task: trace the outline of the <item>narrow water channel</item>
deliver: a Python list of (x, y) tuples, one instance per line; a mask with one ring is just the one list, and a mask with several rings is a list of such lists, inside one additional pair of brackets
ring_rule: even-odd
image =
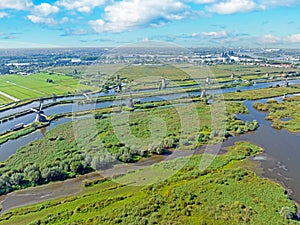
[[(264, 152), (260, 157), (256, 157), (260, 162), (265, 176), (269, 178), (274, 179), (282, 183), (292, 191), (291, 195), (294, 200), (300, 202), (300, 176), (297, 175), (300, 170), (300, 165), (299, 161), (300, 157), (300, 134), (295, 133), (291, 133), (285, 130), (277, 130), (272, 128), (270, 121), (265, 120), (267, 113), (257, 111), (251, 106), (255, 101), (245, 101), (244, 103), (249, 111), (249, 115), (242, 114), (238, 115), (239, 119), (251, 121), (255, 119), (259, 122), (260, 126), (257, 131), (230, 138), (222, 144), (222, 147), (230, 146), (239, 141), (249, 141), (264, 148)], [(22, 205), (54, 198), (59, 196), (72, 194), (63, 191), (68, 184), (72, 182), (74, 193), (80, 191), (81, 179), (78, 180), (61, 182), (61, 183), (43, 187), (39, 187), (40, 192), (33, 193), (33, 189), (24, 190), (20, 192), (12, 193), (4, 197), (2, 204), (5, 210)], [(0, 146), (0, 162), (6, 159), (11, 155), (20, 147), (30, 142), (43, 137), (43, 132), (38, 131), (27, 136), (14, 141), (10, 141)], [(46, 113), (54, 113), (58, 110), (62, 111), (73, 109), (72, 105), (63, 105), (47, 109)], [(140, 162), (143, 167), (165, 159), (164, 156), (156, 156), (159, 158), (149, 159), (149, 161)], [(72, 119), (65, 118), (51, 124), (48, 130), (60, 124), (68, 122)], [(128, 167), (117, 167), (106, 171), (107, 174), (114, 174), (117, 170), (127, 171)], [(175, 94), (168, 97), (165, 96), (157, 97), (162, 100), (175, 98)], [(151, 98), (142, 99), (144, 102), (158, 100)], [(266, 102), (267, 98), (259, 101)], [(108, 105), (105, 106), (99, 105), (99, 107), (108, 107)], [(105, 104), (112, 104), (112, 102), (108, 102)], [(32, 201), (29, 200), (31, 197)]]
[[(57, 105), (44, 109), (45, 114), (49, 116), (61, 113), (69, 113), (77, 111), (96, 109), (109, 107), (120, 102), (116, 101), (108, 101), (95, 104), (78, 105), (75, 103), (69, 104)], [(231, 88), (221, 89), (208, 90), (207, 93), (211, 95), (231, 92), (235, 92), (238, 88), (241, 91), (258, 89), (276, 85), (283, 85), (285, 81), (276, 81), (272, 82), (257, 83), (251, 86), (244, 86)], [(36, 114), (34, 112), (29, 114), (4, 122), (0, 124), (0, 134), (12, 128), (16, 125), (20, 123), (28, 124), (33, 122), (35, 118)], [(148, 97), (136, 99), (134, 99), (143, 103), (147, 102), (156, 101), (171, 100), (183, 97), (194, 96), (199, 95), (200, 90), (195, 92), (172, 94), (161, 96)], [(33, 107), (38, 107), (39, 102), (34, 102), (26, 106), (23, 106), (19, 108), (8, 110), (9, 111), (0, 112), (0, 117), (4, 115), (11, 115), (17, 112), (27, 110)], [(91, 97), (94, 97), (104, 95), (113, 95), (116, 93), (112, 90), (108, 93), (98, 93)], [(290, 80), (289, 83), (292, 84), (300, 84), (300, 78), (295, 80)], [(60, 100), (64, 100), (75, 97), (67, 97)], [(47, 100), (46, 104), (50, 102), (54, 100)], [(77, 96), (76, 99), (81, 97)]]

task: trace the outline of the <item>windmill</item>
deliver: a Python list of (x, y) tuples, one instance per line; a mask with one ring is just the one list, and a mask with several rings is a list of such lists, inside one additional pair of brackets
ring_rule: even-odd
[(83, 93), (83, 95), (85, 98), (85, 100), (90, 100), (90, 97), (85, 93)]
[(35, 122), (48, 122), (47, 117), (44, 113), (44, 111), (42, 111), (42, 104), (41, 102), (38, 108), (38, 110), (33, 108), (31, 108), (31, 110), (37, 113), (35, 120)]
[(127, 103), (127, 107), (132, 108), (134, 108), (134, 104), (133, 99), (131, 93)]
[(204, 88), (201, 92), (201, 94), (200, 98), (206, 98), (206, 90)]

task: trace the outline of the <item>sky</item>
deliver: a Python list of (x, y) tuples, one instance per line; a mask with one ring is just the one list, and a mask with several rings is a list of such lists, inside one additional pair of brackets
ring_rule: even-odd
[(253, 47), (266, 48), (300, 48), (300, 25), (299, 20), (300, 0), (171, 0), (12, 0), (0, 0), (0, 48), (67, 47), (115, 47), (138, 42), (157, 41), (172, 43), (186, 47), (238, 47), (249, 48)]

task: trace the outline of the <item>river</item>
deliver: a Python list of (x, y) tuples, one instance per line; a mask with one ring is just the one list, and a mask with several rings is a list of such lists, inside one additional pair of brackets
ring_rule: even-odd
[[(248, 141), (258, 145), (264, 148), (264, 153), (259, 157), (255, 157), (260, 161), (264, 176), (278, 181), (282, 183), (292, 191), (290, 194), (292, 198), (298, 202), (300, 202), (300, 178), (299, 173), (300, 169), (300, 165), (299, 161), (300, 157), (300, 133), (292, 133), (284, 129), (278, 130), (271, 127), (271, 121), (265, 120), (267, 113), (258, 111), (253, 108), (252, 104), (258, 101), (245, 101), (244, 103), (247, 107), (250, 114), (238, 115), (239, 118), (245, 121), (257, 120), (261, 126), (256, 131), (230, 138), (224, 143), (224, 146), (228, 146), (232, 145), (237, 141)], [(266, 102), (266, 98), (265, 100), (260, 100), (260, 102)]]

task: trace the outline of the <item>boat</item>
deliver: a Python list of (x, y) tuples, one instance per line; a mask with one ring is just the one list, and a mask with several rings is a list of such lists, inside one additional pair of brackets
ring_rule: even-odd
[(24, 128), (24, 123), (20, 123), (16, 125), (10, 130), (15, 131), (19, 130), (23, 128)]

